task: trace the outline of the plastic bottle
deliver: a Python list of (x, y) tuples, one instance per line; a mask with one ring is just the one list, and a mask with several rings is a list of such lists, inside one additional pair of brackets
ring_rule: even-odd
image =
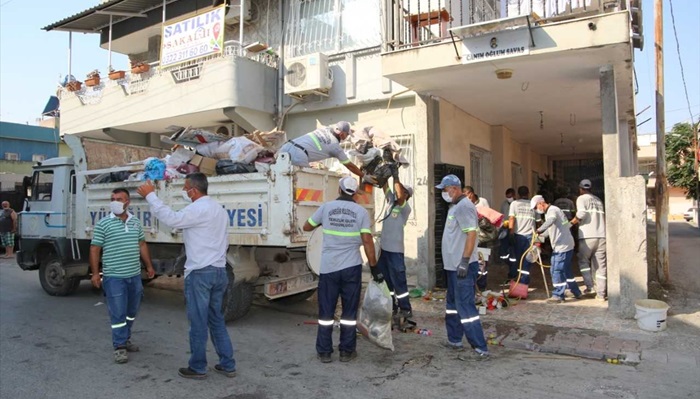
[(432, 331), (428, 329), (420, 329), (416, 330), (416, 333), (420, 335), (427, 336), (432, 336)]

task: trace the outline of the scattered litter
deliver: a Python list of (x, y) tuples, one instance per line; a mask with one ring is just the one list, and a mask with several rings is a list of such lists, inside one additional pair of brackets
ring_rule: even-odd
[(420, 288), (415, 288), (409, 291), (409, 297), (412, 298), (416, 298), (423, 297), (426, 293), (426, 291), (424, 289)]
[(104, 305), (104, 303), (100, 302), (98, 302), (94, 304), (95, 307), (98, 306)]

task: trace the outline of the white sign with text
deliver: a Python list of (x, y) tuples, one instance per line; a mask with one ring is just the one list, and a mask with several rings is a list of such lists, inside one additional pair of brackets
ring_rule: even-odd
[(476, 37), (462, 38), (462, 63), (465, 64), (520, 56), (529, 54), (530, 48), (530, 37), (527, 29), (512, 30), (492, 33)]

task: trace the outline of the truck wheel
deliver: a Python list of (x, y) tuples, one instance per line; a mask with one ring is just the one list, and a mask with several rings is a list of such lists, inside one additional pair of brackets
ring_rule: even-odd
[(77, 289), (80, 283), (80, 279), (76, 278), (65, 278), (65, 270), (61, 260), (56, 253), (51, 253), (42, 261), (39, 271), (39, 275), (41, 286), (49, 295), (56, 296), (65, 296), (74, 293)]
[(311, 289), (311, 290), (281, 298), (273, 300), (273, 302), (278, 304), (285, 305), (290, 305), (302, 302), (310, 298), (316, 293), (316, 289)]
[(229, 285), (224, 297), (222, 309), (224, 318), (227, 322), (236, 320), (246, 315), (250, 309), (254, 298), (254, 289), (253, 285), (245, 282), (236, 282), (231, 267), (227, 265), (227, 272), (229, 279)]

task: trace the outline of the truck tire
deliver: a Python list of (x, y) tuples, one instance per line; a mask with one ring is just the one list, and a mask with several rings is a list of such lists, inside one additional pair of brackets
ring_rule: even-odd
[(65, 278), (65, 270), (62, 262), (56, 253), (52, 252), (42, 261), (39, 271), (39, 275), (41, 286), (49, 295), (56, 296), (66, 296), (74, 293), (77, 289), (80, 283), (80, 278)]
[(241, 318), (247, 314), (251, 307), (254, 296), (254, 289), (253, 285), (245, 282), (236, 282), (232, 270), (232, 268), (227, 264), (227, 272), (229, 279), (228, 289), (224, 295), (222, 310), (225, 321), (233, 321)]

